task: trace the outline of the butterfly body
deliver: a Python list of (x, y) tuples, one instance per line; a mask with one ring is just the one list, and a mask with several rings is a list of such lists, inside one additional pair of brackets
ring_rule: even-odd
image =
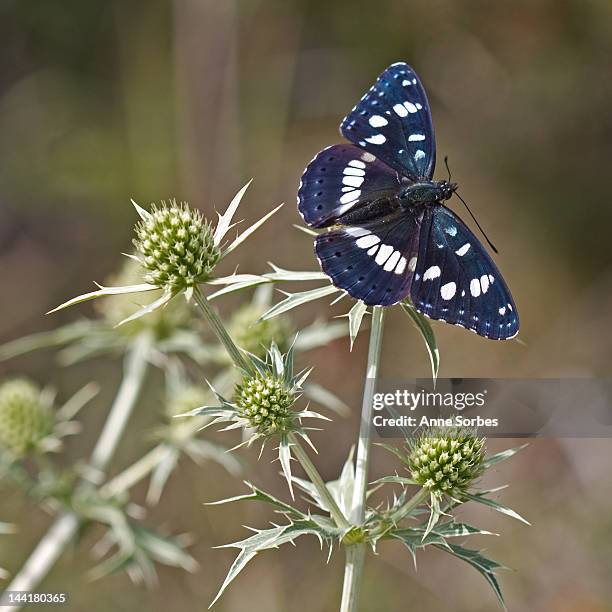
[(336, 286), (369, 305), (392, 305), (409, 297), (417, 310), (427, 316), (462, 326), (488, 338), (507, 339), (518, 333), (518, 316), (510, 293), (499, 271), (480, 242), (457, 216), (444, 204), (458, 188), (455, 182), (433, 180), (435, 161), (435, 141), (427, 97), (418, 77), (406, 63), (397, 63), (390, 66), (342, 122), (340, 131), (352, 143), (334, 145), (323, 150), (313, 159), (304, 172), (298, 193), (298, 208), (305, 222), (312, 227), (328, 229), (315, 240), (315, 251), (322, 268)]

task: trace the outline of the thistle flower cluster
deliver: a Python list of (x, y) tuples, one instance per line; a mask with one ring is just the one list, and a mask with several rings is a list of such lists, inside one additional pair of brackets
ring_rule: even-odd
[(432, 493), (444, 493), (454, 496), (459, 496), (467, 490), (473, 481), (482, 474), (485, 451), (484, 439), (476, 437), (472, 432), (460, 430), (449, 430), (440, 432), (427, 432), (422, 435), (414, 442), (406, 459), (406, 463), (414, 481)]
[(0, 448), (9, 451), (14, 457), (22, 458), (35, 448), (40, 441), (52, 433), (54, 421), (49, 405), (43, 399), (41, 391), (35, 384), (23, 379), (4, 382), (0, 387)]
[(174, 199), (168, 206), (164, 201), (159, 207), (154, 205), (148, 216), (140, 221), (135, 228), (136, 237), (133, 241), (146, 271), (145, 282), (160, 287), (170, 288), (176, 292), (190, 288), (207, 280), (212, 270), (221, 257), (221, 251), (215, 244), (212, 226), (206, 222), (199, 211), (190, 209), (186, 203), (177, 204)]
[(261, 435), (268, 436), (280, 431), (286, 430), (293, 417), (291, 407), (295, 401), (296, 397), (293, 391), (286, 387), (284, 381), (271, 375), (263, 375), (258, 373), (253, 376), (245, 376), (241, 384), (236, 386), (235, 395), (235, 402), (240, 416), (248, 421), (251, 427), (255, 429)]

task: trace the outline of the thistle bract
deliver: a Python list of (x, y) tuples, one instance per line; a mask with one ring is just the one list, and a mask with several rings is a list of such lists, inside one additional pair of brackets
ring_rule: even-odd
[(431, 431), (423, 434), (413, 443), (406, 459), (406, 463), (415, 482), (433, 493), (446, 493), (452, 496), (457, 496), (466, 491), (474, 480), (482, 474), (483, 469), (482, 465), (485, 453), (484, 439), (476, 437), (473, 432), (461, 430), (448, 430), (440, 432)]
[(266, 435), (285, 431), (292, 420), (292, 414), (290, 409), (295, 400), (295, 394), (285, 386), (284, 381), (271, 375), (262, 375), (258, 373), (251, 377), (245, 377), (240, 385), (236, 385), (235, 402), (239, 413), (259, 434)]
[(48, 405), (42, 401), (41, 392), (37, 386), (26, 380), (19, 379), (6, 382), (0, 386), (0, 447), (8, 451), (14, 456), (23, 457), (36, 447), (37, 443), (52, 433), (54, 420)]
[[(145, 328), (152, 330), (158, 339), (168, 338), (177, 328), (186, 326), (190, 319), (190, 307), (184, 300), (172, 300), (165, 308), (156, 310), (147, 317), (141, 318), (131, 322), (127, 325), (119, 328), (129, 335), (139, 332)], [(114, 327), (134, 314), (136, 299), (133, 294), (115, 294), (102, 301), (96, 302), (96, 309), (110, 326)], [(142, 265), (131, 258), (126, 260), (118, 272), (107, 279), (108, 284), (122, 286), (136, 284), (142, 281)], [(161, 297), (161, 290), (151, 292), (155, 298)]]
[(164, 202), (159, 206), (153, 206), (147, 218), (143, 218), (136, 226), (135, 230), (137, 238), (133, 241), (145, 269), (145, 281), (149, 284), (170, 289), (175, 292), (187, 289), (206, 281), (215, 265), (221, 257), (221, 253), (214, 240), (212, 227), (203, 218), (199, 211), (193, 210), (185, 203), (178, 204), (173, 200), (169, 205)]

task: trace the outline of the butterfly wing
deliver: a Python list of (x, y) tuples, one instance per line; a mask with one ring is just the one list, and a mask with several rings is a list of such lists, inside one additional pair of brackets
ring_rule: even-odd
[(418, 77), (412, 68), (405, 63), (401, 62), (392, 65), (384, 71), (373, 86), (342, 122), (340, 129), (344, 137), (368, 151), (402, 174), (414, 181), (432, 178), (435, 164), (435, 141), (430, 109), (425, 91)]
[(315, 242), (315, 250), (321, 266), (336, 286), (347, 291), (351, 296), (364, 302), (369, 305), (389, 305), (399, 302), (408, 295), (417, 261), (420, 225), (422, 216), (396, 212), (377, 220), (360, 226), (343, 227), (318, 236)]
[(324, 227), (356, 205), (395, 194), (400, 186), (397, 173), (371, 154), (351, 144), (339, 144), (328, 147), (316, 155), (304, 171), (298, 193), (298, 209), (305, 222), (312, 227)]
[(517, 310), (509, 290), (500, 272), (480, 242), (461, 220), (442, 204), (427, 207), (421, 227), (420, 245), (416, 269), (410, 292), (412, 302), (418, 311), (434, 319), (439, 319), (471, 329), (481, 336), (500, 340), (512, 338), (518, 333), (519, 323)]

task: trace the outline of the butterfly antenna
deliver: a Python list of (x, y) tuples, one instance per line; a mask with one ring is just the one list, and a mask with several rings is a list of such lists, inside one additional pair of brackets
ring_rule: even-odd
[(451, 173), (448, 162), (448, 156), (446, 156), (444, 157), (444, 161), (448, 174), (448, 182), (452, 181), (451, 180)]
[(459, 194), (458, 192), (454, 192), (464, 205), (484, 237), (492, 250), (497, 254), (498, 252), (497, 248), (493, 244), (488, 237), (478, 222), (465, 201)]

